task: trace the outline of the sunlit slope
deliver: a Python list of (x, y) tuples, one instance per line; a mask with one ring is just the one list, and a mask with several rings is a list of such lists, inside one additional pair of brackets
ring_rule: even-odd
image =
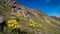
[[(36, 24), (36, 28), (41, 30), (42, 32), (40, 33), (52, 34), (58, 34), (60, 31), (60, 22), (58, 20), (54, 19), (53, 19), (50, 17), (46, 15), (44, 15), (40, 13), (42, 15), (40, 16), (34, 16), (34, 14), (33, 15), (29, 14), (32, 20), (39, 25), (40, 23), (39, 29)], [(38, 13), (38, 12), (35, 13), (36, 15), (40, 15), (36, 13)]]
[[(8, 33), (11, 33), (11, 34), (18, 34), (21, 33), (22, 34), (24, 33), (24, 34), (60, 34), (60, 22), (57, 19), (47, 16), (45, 13), (42, 12), (43, 11), (35, 10), (35, 9), (27, 8), (27, 7), (18, 4), (15, 0), (8, 0), (8, 1), (6, 0), (5, 1), (1, 0), (1, 4), (0, 4), (0, 14), (1, 16), (0, 16), (2, 19), (0, 19), (0, 24), (1, 22), (6, 21), (6, 24), (7, 26), (3, 26), (4, 28), (3, 29), (4, 29), (4, 33), (8, 34)], [(0, 33), (2, 33), (1, 31)], [(16, 31), (16, 30), (18, 30)], [(18, 32), (18, 31), (20, 31)], [(22, 32), (24, 32), (22, 33)]]

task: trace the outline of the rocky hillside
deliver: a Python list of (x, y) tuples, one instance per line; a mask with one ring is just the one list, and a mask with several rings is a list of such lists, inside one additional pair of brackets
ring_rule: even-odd
[(28, 8), (23, 6), (16, 2), (16, 0), (0, 0), (0, 33), (3, 34), (60, 34), (60, 20), (59, 22), (60, 18), (59, 20), (48, 16), (41, 11)]

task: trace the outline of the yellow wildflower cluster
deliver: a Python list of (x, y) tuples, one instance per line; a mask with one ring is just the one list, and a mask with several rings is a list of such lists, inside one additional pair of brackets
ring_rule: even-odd
[(40, 28), (44, 26), (42, 24), (38, 24), (38, 25)]
[(20, 18), (18, 17), (23, 17), (23, 15), (21, 14), (16, 14), (16, 17)]
[(7, 25), (9, 26), (7, 27), (14, 28), (20, 28), (21, 26), (21, 24), (17, 24), (17, 22), (14, 18), (13, 20), (8, 20)]
[(43, 24), (39, 23), (36, 25), (36, 28), (41, 29), (44, 27)]
[(29, 20), (29, 26), (31, 27), (35, 27), (35, 22), (30, 19)]

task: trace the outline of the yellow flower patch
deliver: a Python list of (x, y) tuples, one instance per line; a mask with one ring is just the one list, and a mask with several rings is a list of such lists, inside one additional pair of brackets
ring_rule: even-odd
[(30, 18), (29, 21), (29, 22), (33, 22)]
[(13, 24), (8, 24), (8, 27), (13, 27), (15, 25)]
[(31, 23), (29, 23), (30, 28), (31, 27), (35, 27), (35, 24)]
[(12, 20), (8, 20), (8, 23), (14, 23), (18, 22), (14, 19)]
[(39, 27), (43, 27), (43, 25), (41, 24), (39, 24)]
[(33, 20), (29, 19), (29, 26), (31, 27), (35, 27), (35, 22)]
[(13, 29), (16, 28), (20, 28), (21, 26), (21, 24), (15, 24), (13, 28)]
[(16, 20), (14, 19), (12, 20), (8, 20), (7, 24), (8, 26), (9, 27), (14, 29), (15, 28), (20, 28), (21, 26), (21, 24), (18, 24)]
[(23, 15), (21, 14), (16, 14), (16, 17), (20, 18), (18, 17), (23, 17)]
[(35, 23), (33, 20), (29, 19), (30, 24), (31, 23)]
[(36, 27), (40, 29), (42, 29), (44, 27), (43, 24), (37, 24)]

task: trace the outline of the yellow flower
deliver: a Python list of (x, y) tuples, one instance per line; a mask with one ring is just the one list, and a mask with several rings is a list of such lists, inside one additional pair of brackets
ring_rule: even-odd
[(14, 18), (14, 20), (11, 21), (15, 23), (17, 22)]
[(8, 28), (9, 27), (12, 25), (8, 24)]
[(12, 20), (8, 20), (7, 24), (8, 26), (9, 27), (13, 27), (14, 25), (17, 21), (14, 19)]
[(14, 19), (12, 20), (8, 20), (8, 23), (14, 23), (18, 22)]
[(35, 24), (29, 23), (30, 28), (31, 27), (35, 27)]
[(12, 23), (12, 21), (10, 20), (8, 20), (8, 23)]
[(31, 23), (32, 23), (36, 24), (35, 23), (33, 20), (29, 19), (30, 24)]
[(13, 27), (15, 25), (13, 24), (8, 24), (8, 27)]
[(21, 14), (16, 14), (16, 17), (20, 18), (18, 17), (23, 17), (23, 15)]
[(19, 28), (21, 27), (21, 24), (18, 24), (16, 20), (14, 19), (12, 20), (8, 20), (7, 24), (9, 28), (10, 27), (14, 29), (17, 28)]
[(21, 24), (17, 24), (17, 28), (20, 28), (21, 26)]
[(35, 27), (35, 23), (36, 24), (33, 20), (29, 19), (29, 26), (31, 27)]
[(42, 24), (39, 24), (39, 27), (43, 27)]
[(17, 25), (17, 28), (20, 28), (22, 26)]
[(15, 24), (13, 28), (13, 29), (16, 28), (20, 28), (21, 26), (22, 25)]
[(14, 28), (17, 28), (17, 25), (15, 25)]
[(17, 28), (20, 28), (20, 26), (17, 26)]
[(39, 28), (43, 28), (43, 24), (37, 24), (38, 29)]
[(31, 18), (30, 20), (29, 18), (29, 22), (32, 22)]

